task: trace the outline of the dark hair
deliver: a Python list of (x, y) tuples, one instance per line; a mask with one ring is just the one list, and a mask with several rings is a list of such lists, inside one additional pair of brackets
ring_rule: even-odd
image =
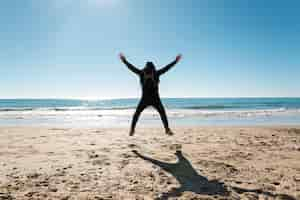
[(156, 70), (155, 67), (155, 65), (151, 62), (146, 62), (146, 64), (143, 70), (145, 73), (150, 73)]

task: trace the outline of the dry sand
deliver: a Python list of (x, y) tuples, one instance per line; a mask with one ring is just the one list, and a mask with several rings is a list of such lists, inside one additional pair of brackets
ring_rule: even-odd
[(174, 129), (176, 135), (172, 137), (165, 136), (162, 129), (157, 128), (137, 129), (135, 137), (128, 137), (128, 129), (74, 129), (40, 128), (2, 127), (0, 131), (0, 199), (58, 199), (62, 200), (89, 199), (210, 199), (300, 199), (300, 129), (291, 127), (252, 127), (248, 128), (228, 127), (196, 127)]

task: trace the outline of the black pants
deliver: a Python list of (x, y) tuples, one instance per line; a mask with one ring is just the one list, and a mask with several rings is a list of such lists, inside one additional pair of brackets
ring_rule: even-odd
[(136, 124), (141, 113), (145, 108), (149, 106), (153, 106), (159, 113), (165, 129), (168, 130), (169, 128), (168, 121), (164, 107), (159, 97), (152, 98), (142, 97), (142, 98), (139, 103), (133, 117), (131, 125), (131, 131), (134, 131), (135, 129)]

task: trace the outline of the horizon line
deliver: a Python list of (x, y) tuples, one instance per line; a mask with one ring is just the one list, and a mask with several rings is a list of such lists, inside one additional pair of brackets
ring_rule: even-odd
[[(92, 98), (86, 97), (40, 97), (18, 97), (16, 98), (0, 98), (0, 100), (85, 100), (89, 101), (108, 100), (118, 100), (135, 99), (139, 99), (142, 97), (121, 97), (101, 98), (96, 98), (90, 97)], [(300, 96), (230, 96), (226, 97), (218, 96), (213, 96), (199, 97), (195, 96), (179, 97), (163, 97), (163, 96), (160, 98), (165, 99), (232, 99), (236, 98), (245, 99), (266, 98), (293, 98), (295, 99), (300, 98)]]

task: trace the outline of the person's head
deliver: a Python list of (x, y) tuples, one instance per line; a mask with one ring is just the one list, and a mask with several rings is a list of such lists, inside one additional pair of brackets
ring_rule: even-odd
[(144, 70), (144, 72), (148, 74), (149, 73), (153, 73), (156, 69), (155, 70), (155, 65), (151, 62), (147, 61), (149, 62), (146, 62), (146, 64), (143, 70)]
[(175, 155), (178, 156), (182, 156), (182, 151), (180, 150), (176, 150)]

